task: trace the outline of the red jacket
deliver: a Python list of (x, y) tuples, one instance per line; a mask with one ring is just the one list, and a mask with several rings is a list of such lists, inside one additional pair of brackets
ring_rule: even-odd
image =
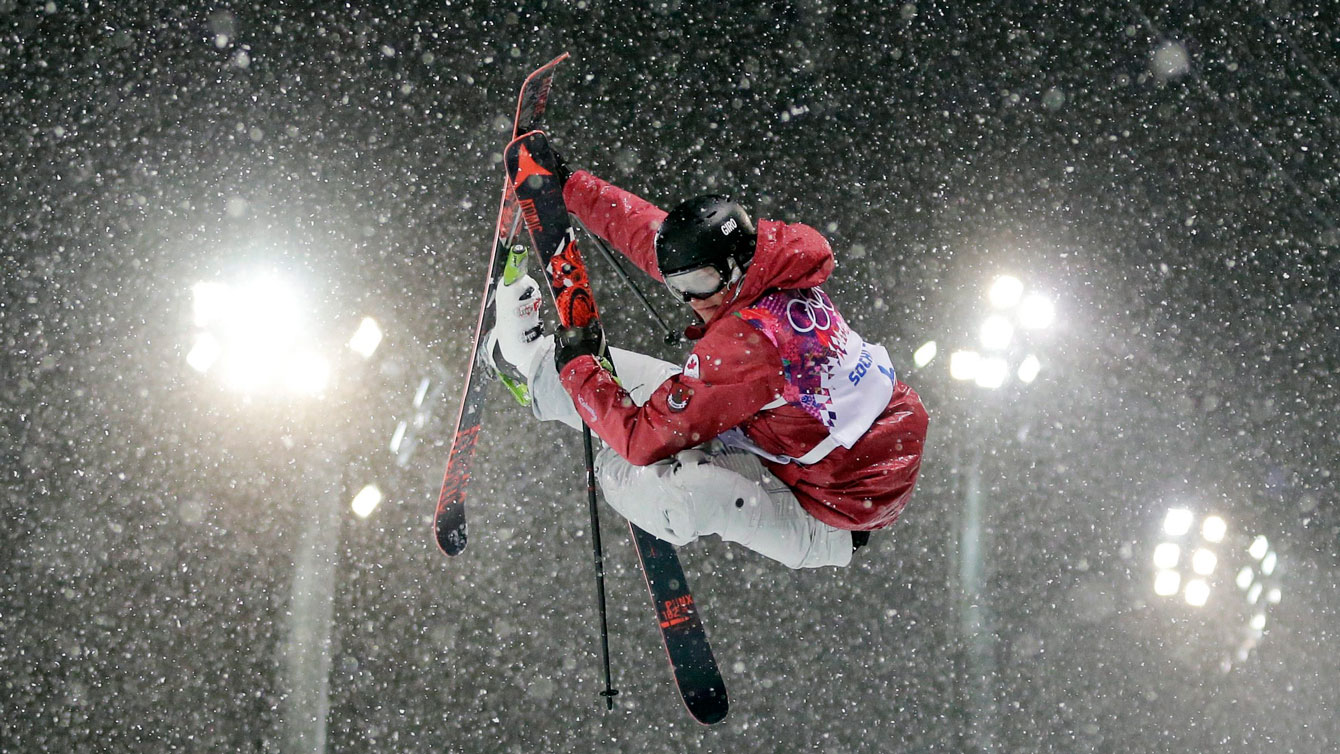
[[(594, 431), (626, 459), (637, 465), (652, 464), (737, 426), (760, 448), (776, 455), (800, 457), (829, 435), (826, 427), (802, 409), (790, 405), (764, 410), (785, 388), (781, 355), (772, 343), (736, 313), (772, 291), (814, 287), (828, 279), (835, 262), (826, 239), (808, 225), (759, 220), (756, 253), (735, 294), (704, 324), (690, 328), (687, 335), (698, 340), (687, 363), (698, 367), (664, 382), (644, 405), (636, 406), (611, 375), (589, 356), (572, 360), (560, 374), (563, 384)], [(885, 411), (851, 448), (838, 447), (814, 465), (762, 461), (776, 476), (793, 489), (801, 505), (816, 518), (834, 527), (852, 530), (878, 529), (895, 522), (909, 498), (918, 474), (928, 418), (917, 394), (898, 380)], [(654, 235), (666, 213), (651, 203), (580, 170), (565, 183), (566, 205), (590, 230), (608, 241), (655, 279), (662, 280), (655, 258)]]

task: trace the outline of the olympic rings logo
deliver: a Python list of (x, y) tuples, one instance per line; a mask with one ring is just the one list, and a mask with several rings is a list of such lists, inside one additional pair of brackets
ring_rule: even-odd
[[(806, 333), (816, 330), (826, 331), (831, 328), (836, 310), (823, 293), (817, 289), (810, 289), (796, 298), (792, 298), (787, 304), (786, 313), (790, 326), (798, 333)], [(797, 310), (800, 314), (799, 322), (797, 318)], [(822, 324), (819, 323), (822, 315)]]

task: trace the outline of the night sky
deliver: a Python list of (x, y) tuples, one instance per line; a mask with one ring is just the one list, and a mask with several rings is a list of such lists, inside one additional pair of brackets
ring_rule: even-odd
[[(326, 750), (481, 752), (1330, 752), (1339, 738), (1340, 498), (1337, 427), (1340, 80), (1340, 20), (1305, 3), (939, 3), (441, 2), (400, 10), (286, 3), (94, 7), (0, 0), (0, 370), (0, 752), (288, 751), (283, 655), (296, 560), (317, 510), (337, 515)], [(877, 533), (848, 569), (794, 572), (713, 537), (680, 552), (733, 700), (728, 719), (700, 728), (677, 701), (633, 551), (613, 510), (602, 508), (617, 708), (604, 711), (581, 443), (575, 432), (537, 423), (498, 388), (492, 394), (470, 489), (470, 548), (450, 561), (436, 550), (429, 528), (468, 359), (517, 89), (527, 73), (565, 50), (546, 123), (566, 159), (666, 207), (706, 190), (731, 192), (759, 217), (812, 224), (829, 238), (839, 263), (827, 290), (864, 338), (883, 343), (932, 414), (919, 490), (896, 527)], [(300, 289), (312, 348), (337, 354), (363, 316), (376, 317), (387, 337), (369, 362), (340, 356), (323, 399), (238, 392), (191, 368), (193, 285), (262, 269)], [(1054, 303), (1057, 322), (1030, 342), (1043, 366), (1038, 380), (990, 391), (950, 378), (949, 351), (972, 344), (990, 280), (1008, 272)], [(1171, 508), (1221, 516), (1228, 527), (1207, 605), (1155, 594), (1153, 553)], [(678, 362), (688, 347), (669, 344), (603, 260), (590, 264), (611, 341)], [(961, 520), (976, 483), (984, 513), (984, 663), (962, 631)], [(1253, 603), (1232, 578), (1254, 536), (1269, 538), (1280, 601)], [(425, 374), (443, 376), (404, 467), (387, 449)], [(371, 481), (386, 497), (367, 519), (353, 515), (348, 502)], [(691, 317), (663, 288), (643, 284), (654, 305), (678, 325)], [(916, 368), (912, 352), (933, 339), (940, 355)]]

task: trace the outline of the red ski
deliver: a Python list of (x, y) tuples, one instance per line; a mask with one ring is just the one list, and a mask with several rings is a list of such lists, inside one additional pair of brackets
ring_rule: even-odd
[[(434, 524), (435, 538), (440, 549), (452, 557), (463, 551), (468, 541), (465, 505), (467, 487), (481, 421), (488, 380), (477, 368), (483, 346), (483, 337), (491, 328), (491, 305), (507, 259), (507, 254), (519, 231), (516, 212), (516, 201), (508, 181), (504, 179), (499, 211), (492, 242), (490, 259), (467, 368), (465, 383), (443, 482), (435, 511)], [(530, 74), (521, 87), (511, 138), (533, 129), (546, 109), (555, 69), (568, 55), (564, 53)]]

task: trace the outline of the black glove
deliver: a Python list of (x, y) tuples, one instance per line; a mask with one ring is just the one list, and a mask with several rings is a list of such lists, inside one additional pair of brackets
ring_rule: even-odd
[(585, 327), (559, 329), (556, 335), (555, 362), (557, 370), (561, 373), (566, 365), (574, 359), (587, 355), (593, 356), (599, 361), (608, 361), (606, 340), (599, 322), (595, 321)]

